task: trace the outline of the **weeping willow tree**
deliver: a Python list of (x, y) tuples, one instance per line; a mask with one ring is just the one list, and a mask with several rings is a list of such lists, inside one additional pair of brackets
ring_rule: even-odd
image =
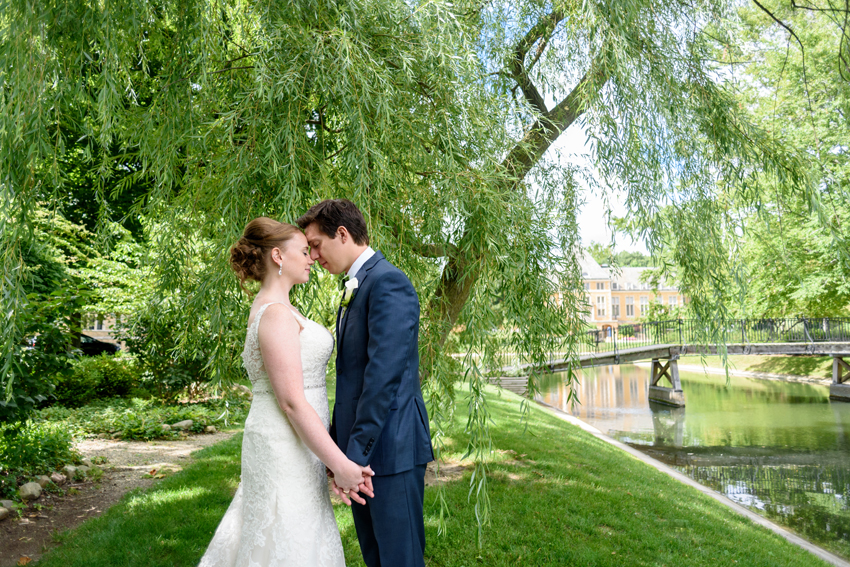
[[(501, 367), (507, 352), (534, 366), (558, 351), (574, 360), (584, 332), (577, 215), (581, 202), (579, 180), (589, 173), (557, 152), (557, 140), (573, 125), (587, 131), (593, 162), (602, 185), (626, 192), (631, 223), (654, 251), (671, 248), (693, 310), (706, 321), (706, 340), (722, 341), (725, 289), (729, 281), (728, 216), (719, 195), (733, 194), (738, 202), (759, 206), (765, 176), (818, 202), (797, 159), (749, 125), (741, 109), (713, 72), (710, 37), (722, 37), (734, 14), (723, 1), (684, 3), (651, 0), (579, 2), (406, 2), (399, 0), (249, 2), (242, 0), (73, 0), (68, 2), (0, 1), (0, 172), (4, 332), (2, 372), (9, 393), (14, 387), (14, 345), (22, 338), (17, 319), (27, 307), (18, 276), (36, 202), (62, 203), (66, 184), (63, 157), (71, 144), (99, 174), (93, 191), (103, 218), (109, 218), (110, 200), (142, 187), (133, 213), (146, 216), (153, 261), (149, 268), (156, 292), (149, 302), (154, 316), (164, 300), (180, 302), (173, 339), (175, 351), (203, 356), (216, 381), (224, 383), (235, 378), (247, 305), (227, 267), (228, 250), (248, 219), (262, 214), (291, 221), (321, 198), (348, 197), (365, 211), (373, 243), (414, 280), (423, 308), (421, 347), (423, 385), (430, 402), (437, 450), (455, 407), (455, 387), (462, 378), (469, 384), (469, 453), (476, 461), (472, 486), (479, 523), (488, 522), (485, 464), (491, 448), (483, 383), (486, 370)], [(326, 319), (333, 309), (330, 278), (318, 277), (298, 298), (313, 316)]]

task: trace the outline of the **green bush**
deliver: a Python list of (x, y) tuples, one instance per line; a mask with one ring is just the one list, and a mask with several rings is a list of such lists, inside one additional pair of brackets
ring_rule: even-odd
[(0, 426), (0, 497), (14, 497), (19, 485), (28, 479), (37, 475), (46, 474), (59, 469), (62, 465), (79, 461), (79, 456), (72, 448), (72, 436), (61, 423), (38, 422), (28, 421), (24, 423), (19, 423)]
[(116, 397), (125, 397), (138, 387), (139, 379), (139, 373), (133, 360), (129, 358), (123, 358), (105, 354), (92, 357), (84, 357), (74, 362), (70, 371), (59, 375), (55, 379), (55, 389), (54, 394), (58, 403), (67, 407), (79, 407), (89, 403), (93, 400)]
[(178, 434), (172, 431), (163, 431), (162, 424), (172, 424), (179, 421), (190, 420), (194, 422), (191, 432), (202, 432), (206, 426), (238, 423), (244, 421), (251, 403), (244, 400), (212, 400), (200, 403), (182, 404), (167, 404), (155, 399), (125, 399), (115, 398), (108, 400), (98, 400), (85, 406), (75, 409), (58, 406), (38, 410), (35, 414), (35, 419), (60, 424), (75, 436), (80, 437), (103, 434), (125, 439), (148, 440), (158, 438), (175, 438)]

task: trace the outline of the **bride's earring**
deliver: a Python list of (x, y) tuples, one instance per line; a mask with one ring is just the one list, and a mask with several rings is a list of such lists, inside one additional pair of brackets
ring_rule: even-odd
[(281, 276), (282, 274), (282, 262), (279, 266), (279, 270), (278, 275)]

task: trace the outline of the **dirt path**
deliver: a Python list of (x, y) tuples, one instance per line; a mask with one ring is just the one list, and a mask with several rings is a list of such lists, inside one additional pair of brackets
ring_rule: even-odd
[(21, 512), (21, 517), (0, 521), (0, 567), (28, 564), (28, 560), (35, 561), (48, 549), (57, 545), (55, 535), (72, 528), (91, 518), (98, 516), (120, 500), (123, 495), (136, 488), (148, 488), (158, 481), (146, 475), (152, 470), (177, 472), (193, 461), (190, 453), (232, 437), (236, 431), (202, 435), (193, 435), (181, 440), (144, 442), (92, 439), (77, 443), (76, 448), (86, 458), (104, 457), (108, 460), (101, 467), (105, 473), (99, 480), (69, 483), (63, 486), (65, 495), (51, 494), (45, 491), (37, 501)]

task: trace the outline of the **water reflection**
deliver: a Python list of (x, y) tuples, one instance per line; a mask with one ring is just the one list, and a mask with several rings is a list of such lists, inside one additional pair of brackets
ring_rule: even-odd
[(563, 376), (553, 374), (541, 388), (543, 401), (576, 416), (622, 442), (628, 443), (673, 466), (700, 482), (759, 512), (846, 557), (850, 556), (850, 404), (828, 401), (828, 388), (823, 386), (733, 377), (729, 388), (723, 377), (681, 372), (687, 403), (685, 408), (673, 408), (648, 402), (648, 390), (650, 379), (648, 367), (620, 365), (585, 370), (577, 389), (580, 404), (570, 408)]

